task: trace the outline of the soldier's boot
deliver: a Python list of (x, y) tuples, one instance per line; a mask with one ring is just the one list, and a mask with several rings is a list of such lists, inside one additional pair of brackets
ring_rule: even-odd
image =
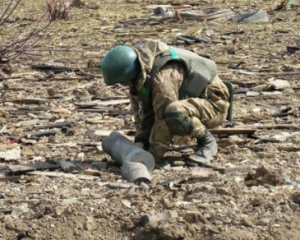
[(190, 160), (197, 163), (202, 164), (209, 163), (213, 157), (213, 156), (217, 154), (217, 144), (215, 139), (211, 133), (206, 129), (205, 129), (203, 137), (197, 139), (197, 148), (194, 154), (191, 155), (187, 158)]

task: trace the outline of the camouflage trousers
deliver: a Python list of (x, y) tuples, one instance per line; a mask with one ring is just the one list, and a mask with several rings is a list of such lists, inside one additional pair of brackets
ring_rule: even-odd
[[(229, 102), (228, 99), (218, 99), (214, 101), (212, 99), (194, 98), (189, 98), (187, 99), (174, 101), (167, 106), (164, 113), (171, 111), (179, 112), (188, 119), (192, 127), (192, 131), (185, 135), (191, 138), (201, 138), (204, 134), (205, 128), (212, 129), (220, 126), (225, 123), (229, 106)], [(152, 147), (151, 151), (154, 156), (157, 160), (161, 158), (166, 151), (174, 135), (166, 122), (160, 122), (160, 127), (153, 128), (151, 134), (150, 139), (150, 143)], [(211, 84), (216, 86), (219, 84), (224, 84), (218, 76), (217, 76), (212, 80)], [(179, 124), (174, 127), (180, 127)]]

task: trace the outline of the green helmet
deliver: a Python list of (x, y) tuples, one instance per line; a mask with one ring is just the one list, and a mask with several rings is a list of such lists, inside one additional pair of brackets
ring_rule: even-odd
[(140, 72), (141, 68), (137, 53), (135, 51), (133, 48), (126, 46), (118, 46), (113, 49), (107, 53), (103, 60), (101, 65), (101, 69), (105, 84), (109, 85), (113, 85), (117, 83), (124, 83), (132, 81), (137, 77)]

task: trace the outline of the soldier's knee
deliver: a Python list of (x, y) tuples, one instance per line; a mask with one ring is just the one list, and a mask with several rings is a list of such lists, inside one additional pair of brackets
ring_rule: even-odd
[(172, 136), (173, 135), (184, 136), (189, 135), (191, 134), (194, 128), (193, 126), (191, 117), (178, 105), (173, 103), (166, 108), (165, 115), (165, 122)]
[(170, 104), (166, 107), (165, 112), (165, 113), (172, 112), (185, 112), (185, 109), (181, 106), (180, 105), (178, 102), (174, 102)]

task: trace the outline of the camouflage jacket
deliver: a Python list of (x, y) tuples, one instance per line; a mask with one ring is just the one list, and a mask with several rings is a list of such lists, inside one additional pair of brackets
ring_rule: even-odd
[[(164, 80), (154, 77), (151, 83), (151, 89), (146, 89), (144, 87), (146, 80), (152, 69), (155, 58), (162, 53), (169, 50), (169, 46), (163, 42), (147, 39), (144, 40), (139, 42), (134, 48), (138, 54), (138, 55), (142, 70), (134, 86), (130, 90), (130, 98), (137, 129), (137, 133), (135, 137), (135, 142), (142, 142), (147, 146), (149, 142), (149, 138), (151, 133), (152, 128), (162, 124), (158, 122), (163, 120), (165, 107), (173, 101), (179, 100), (178, 91), (182, 84), (182, 82), (172, 84), (172, 86), (168, 86), (162, 82)], [(214, 91), (207, 91), (208, 89), (204, 90), (200, 98), (210, 98), (211, 102), (221, 99), (228, 99), (228, 93), (223, 96), (221, 91), (215, 86), (211, 86)]]

